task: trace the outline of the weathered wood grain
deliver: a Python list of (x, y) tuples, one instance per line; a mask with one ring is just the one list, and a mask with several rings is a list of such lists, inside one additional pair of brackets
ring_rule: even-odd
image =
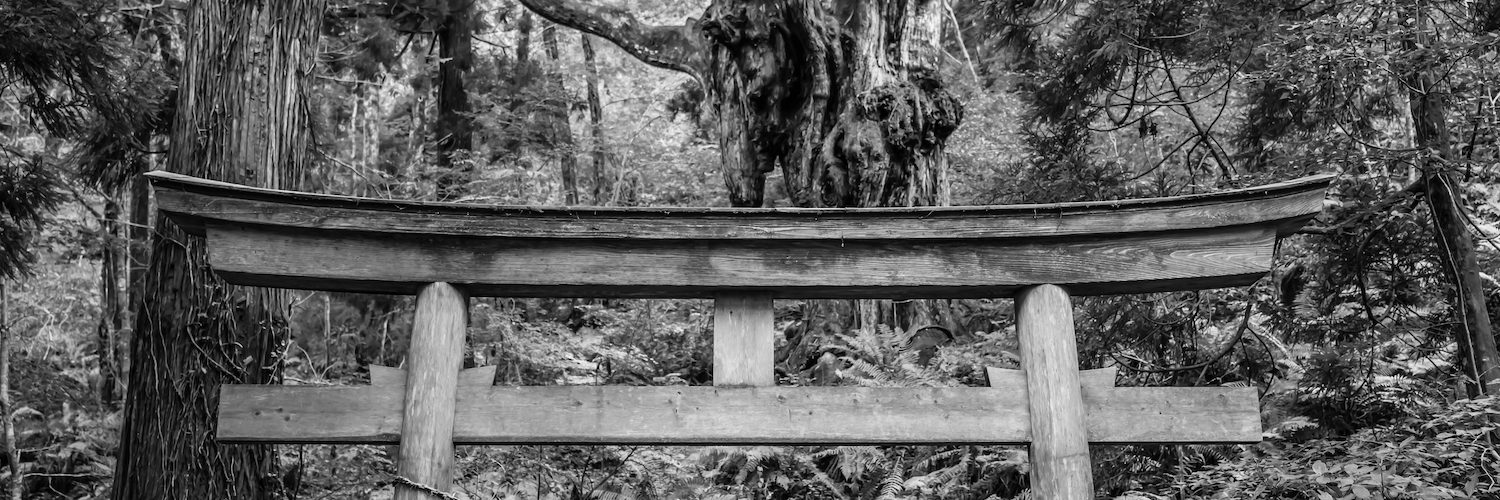
[(705, 239), (796, 240), (978, 239), (1076, 236), (1093, 237), (1106, 234), (1188, 230), (1253, 224), (1273, 226), (1286, 235), (1322, 209), (1323, 192), (1332, 176), (1314, 176), (1266, 186), (1209, 194), (1119, 201), (1000, 206), (834, 209), (521, 207), (391, 201), (250, 188), (160, 172), (148, 173), (156, 190), (159, 209), (189, 230), (201, 233), (207, 221), (326, 230), (479, 237), (696, 240)]
[(773, 299), (771, 295), (762, 293), (744, 293), (740, 294), (720, 294), (715, 299), (714, 309), (715, 321), (713, 333), (713, 382), (715, 386), (726, 387), (776, 386), (774, 367), (775, 341)]
[[(1032, 437), (1025, 388), (976, 388), (761, 387), (757, 388), (582, 386), (515, 387), (495, 386), (460, 391), (453, 438), (458, 444), (549, 444), (586, 445), (609, 444), (827, 444), (850, 445), (938, 444), (1026, 444)], [(396, 444), (402, 419), (400, 388), (369, 386), (326, 387), (298, 386), (226, 385), (222, 389), (218, 437), (220, 441)], [(1255, 388), (1083, 388), (1089, 442), (1108, 444), (1178, 443), (1250, 443), (1259, 441), (1261, 433), (1257, 395)]]
[(1237, 286), (1253, 282), (1270, 270), (1276, 231), (1269, 227), (1243, 226), (1182, 233), (1156, 233), (1088, 241), (1068, 239), (910, 241), (716, 240), (661, 242), (633, 240), (566, 240), (510, 238), (410, 237), (344, 232), (283, 232), (262, 226), (208, 227), (210, 263), (221, 276), (234, 283), (259, 286), (376, 293), (412, 293), (426, 283), (440, 281), (461, 284), (473, 295), (654, 298), (707, 297), (726, 291), (769, 292), (780, 298), (948, 298), (1009, 296), (1021, 287), (1042, 283), (1061, 283), (1080, 295), (1166, 291)]
[(1073, 308), (1068, 292), (1059, 286), (1044, 284), (1025, 289), (1015, 298), (1015, 315), (1022, 369), (1025, 373), (1032, 434), (1030, 448), (1031, 488), (1038, 498), (1065, 500), (1089, 500), (1094, 497), (1085, 408), (1078, 367)]
[[(387, 390), (401, 390), (405, 393), (397, 474), (409, 480), (444, 492), (451, 488), (453, 476), (453, 435), (459, 373), (461, 369), (468, 314), (466, 296), (448, 283), (432, 283), (422, 289), (418, 296), (408, 357), (407, 380), (403, 387), (383, 387)], [(397, 485), (394, 500), (438, 500), (438, 496), (404, 485)]]

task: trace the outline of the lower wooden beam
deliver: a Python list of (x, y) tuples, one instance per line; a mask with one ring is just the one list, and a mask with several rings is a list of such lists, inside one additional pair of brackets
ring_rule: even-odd
[[(588, 386), (490, 387), (459, 390), (453, 435), (456, 444), (556, 444), (579, 445), (628, 444), (825, 444), (850, 445), (945, 444), (1024, 444), (1031, 441), (1031, 424), (1024, 387), (978, 388), (761, 387), (757, 388)], [(344, 387), (227, 385), (221, 391), (218, 436), (223, 442), (396, 444), (401, 426), (401, 387), (349, 386)], [(1261, 433), (1257, 394), (1255, 388), (1112, 388), (1083, 387), (1089, 442), (1107, 444), (1178, 443), (1258, 443)]]

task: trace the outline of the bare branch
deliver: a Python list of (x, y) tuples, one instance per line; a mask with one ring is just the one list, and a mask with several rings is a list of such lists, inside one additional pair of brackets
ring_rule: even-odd
[(604, 38), (620, 47), (637, 59), (654, 66), (687, 73), (701, 80), (705, 67), (707, 42), (700, 34), (694, 22), (675, 26), (658, 26), (643, 24), (630, 11), (617, 7), (605, 6), (586, 1), (566, 0), (520, 0), (522, 4), (535, 13), (555, 23)]

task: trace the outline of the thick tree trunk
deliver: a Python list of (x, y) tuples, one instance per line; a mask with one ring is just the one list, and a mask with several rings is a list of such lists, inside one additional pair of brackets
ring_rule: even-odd
[(590, 176), (592, 180), (591, 195), (593, 205), (600, 205), (606, 197), (605, 166), (607, 151), (604, 144), (604, 134), (602, 126), (603, 111), (599, 88), (599, 72), (591, 35), (581, 33), (581, 40), (584, 57), (587, 92), (587, 100), (590, 116), (590, 129), (592, 141), (590, 154), (591, 160)]
[(714, 0), (700, 21), (677, 26), (647, 26), (622, 9), (575, 0), (521, 0), (528, 8), (555, 22), (604, 37), (646, 63), (691, 74), (704, 83), (717, 120), (724, 179), (734, 206), (760, 206), (764, 201), (764, 176), (780, 166), (793, 204), (804, 207), (847, 206), (863, 207), (928, 205), (938, 201), (937, 175), (944, 167), (945, 141), (962, 119), (962, 106), (944, 87), (937, 73), (945, 0)]
[[(1415, 146), (1423, 152), (1420, 164), (1426, 199), (1431, 212), (1434, 231), (1438, 241), (1438, 257), (1455, 290), (1454, 310), (1461, 317), (1454, 332), (1460, 366), (1464, 366), (1470, 397), (1500, 393), (1500, 361), (1477, 263), (1473, 239), (1470, 233), (1459, 180), (1447, 162), (1451, 157), (1451, 143), (1447, 120), (1447, 87), (1432, 75), (1437, 69), (1433, 61), (1419, 61), (1411, 70), (1406, 82), (1413, 122)], [(1426, 11), (1419, 3), (1416, 15), (1420, 27), (1427, 26)], [(1411, 50), (1422, 44), (1408, 43)]]
[(868, 207), (929, 205), (938, 201), (937, 173), (945, 167), (943, 152), (946, 140), (961, 120), (962, 106), (944, 88), (937, 71), (944, 2), (940, 0), (839, 1), (830, 12), (822, 1), (783, 0), (768, 8), (756, 2), (720, 0), (710, 7), (702, 24), (711, 44), (706, 79), (711, 101), (717, 111), (726, 182), (734, 205), (753, 206), (761, 204), (765, 174), (780, 165), (794, 205), (805, 207), (838, 206)]
[(472, 65), (472, 38), (474, 11), (474, 0), (447, 0), (446, 16), (436, 35), (440, 56), (438, 94), (438, 118), (436, 124), (436, 143), (434, 149), (439, 169), (436, 181), (438, 198), (446, 200), (462, 197), (466, 185), (473, 180), (473, 167), (470, 161), (454, 162), (454, 153), (471, 150), (473, 146), (473, 123), (468, 114), (471, 110), (464, 81)]
[[(164, 219), (159, 221), (132, 344), (133, 374), (128, 393), (113, 495), (117, 499), (241, 499), (272, 498), (279, 487), (272, 447), (260, 445), (222, 445), (213, 438), (220, 383), (276, 383), (280, 374), (280, 355), (287, 340), (286, 295), (280, 291), (231, 286), (220, 281), (207, 266), (204, 243)], [(169, 171), (231, 182), (274, 188), (295, 188), (303, 174), (308, 140), (303, 87), (316, 61), (316, 43), (324, 7), (324, 0), (196, 1), (188, 12), (186, 49), (168, 159)]]
[(100, 403), (107, 408), (115, 408), (118, 402), (116, 395), (117, 368), (116, 335), (122, 326), (119, 273), (121, 252), (119, 228), (120, 208), (115, 194), (106, 197), (101, 230), (105, 241), (100, 266), (100, 314), (96, 328), (96, 357), (98, 361), (100, 376), (98, 391)]

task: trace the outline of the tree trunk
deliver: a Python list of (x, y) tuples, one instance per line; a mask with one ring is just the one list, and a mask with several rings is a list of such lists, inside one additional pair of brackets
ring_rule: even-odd
[[(272, 447), (263, 445), (222, 445), (213, 438), (220, 383), (274, 383), (280, 378), (280, 354), (288, 339), (286, 294), (280, 291), (231, 286), (218, 279), (207, 266), (204, 242), (163, 219), (157, 222), (152, 254), (137, 315), (132, 350), (134, 376), (128, 390), (113, 499), (270, 499), (280, 487)], [(316, 43), (324, 8), (324, 0), (195, 1), (188, 12), (186, 48), (171, 135), (167, 171), (270, 188), (295, 188), (303, 175), (308, 142), (304, 85), (316, 62)]]
[(803, 207), (846, 206), (862, 207), (927, 205), (938, 201), (937, 174), (946, 167), (943, 153), (947, 139), (962, 119), (962, 106), (944, 87), (937, 71), (945, 0), (714, 0), (699, 22), (675, 26), (647, 26), (625, 10), (575, 0), (521, 0), (525, 6), (552, 21), (606, 38), (645, 63), (692, 74), (705, 84), (717, 120), (723, 172), (732, 205), (757, 207), (763, 203), (765, 175), (780, 166), (793, 204)]
[(957, 127), (962, 112), (959, 102), (943, 88), (937, 70), (944, 2), (940, 0), (878, 1), (840, 0), (830, 12), (821, 1), (785, 0), (768, 9), (754, 2), (720, 0), (710, 7), (702, 24), (711, 44), (706, 82), (717, 115), (726, 181), (734, 205), (755, 206), (762, 204), (764, 175), (780, 165), (793, 204), (803, 207), (842, 206), (865, 207), (929, 205), (937, 201), (937, 172), (945, 167), (943, 152), (947, 136)]
[(116, 389), (123, 394), (124, 388), (128, 387), (131, 359), (125, 355), (128, 351), (131, 340), (134, 335), (135, 314), (139, 309), (144, 292), (145, 276), (149, 262), (151, 245), (152, 202), (147, 179), (143, 176), (137, 174), (132, 181), (131, 187), (129, 223), (127, 229), (129, 235), (127, 256), (129, 260), (126, 271), (126, 289), (125, 312), (130, 315), (116, 338), (118, 380)]
[(8, 484), (8, 498), (12, 500), (22, 500), (24, 491), (24, 473), (21, 461), (20, 451), (17, 447), (12, 416), (14, 408), (10, 387), (10, 365), (11, 357), (8, 309), (8, 298), (6, 294), (7, 280), (0, 276), (0, 436), (3, 436), (6, 458), (10, 465), (11, 478)]
[(101, 228), (104, 242), (100, 267), (100, 314), (96, 330), (96, 357), (99, 365), (100, 379), (98, 390), (99, 400), (104, 407), (114, 409), (119, 401), (116, 397), (117, 365), (116, 334), (122, 327), (119, 274), (120, 266), (120, 238), (119, 229), (120, 207), (117, 201), (118, 189), (115, 193), (107, 193)]
[(543, 30), (543, 42), (552, 66), (548, 71), (547, 81), (559, 98), (546, 103), (550, 145), (559, 157), (560, 169), (565, 205), (575, 205), (579, 204), (579, 192), (577, 184), (577, 162), (570, 121), (570, 107), (568, 101), (560, 97), (566, 95), (564, 78), (559, 70), (560, 54), (556, 25), (548, 25)]
[[(1414, 65), (1406, 83), (1413, 122), (1415, 144), (1422, 153), (1419, 163), (1425, 188), (1425, 197), (1431, 212), (1434, 231), (1439, 243), (1438, 257), (1455, 290), (1454, 308), (1460, 319), (1454, 332), (1460, 365), (1466, 368), (1466, 385), (1471, 397), (1500, 393), (1500, 361), (1479, 273), (1473, 240), (1470, 234), (1459, 179), (1447, 162), (1451, 157), (1451, 144), (1447, 120), (1447, 87), (1432, 75), (1437, 69), (1434, 61), (1423, 61)], [(1419, 31), (1428, 25), (1425, 8), (1419, 2), (1417, 15)], [(1416, 50), (1422, 43), (1407, 43), (1408, 50)]]
[(599, 90), (599, 73), (591, 35), (581, 34), (581, 40), (584, 57), (587, 92), (587, 101), (590, 114), (590, 128), (592, 141), (590, 154), (591, 158), (591, 170), (590, 175), (592, 179), (591, 196), (594, 205), (600, 205), (606, 199), (605, 188), (605, 163), (607, 152), (604, 143), (604, 134), (602, 126), (603, 114), (602, 103)]
[(1500, 360), (1487, 307), (1473, 241), (1470, 235), (1461, 192), (1460, 181), (1446, 162), (1449, 157), (1450, 144), (1446, 118), (1446, 92), (1435, 87), (1431, 77), (1423, 74), (1412, 87), (1410, 98), (1417, 146), (1429, 156), (1420, 161), (1427, 203), (1430, 208), (1434, 232), (1439, 241), (1438, 257), (1456, 292), (1455, 311), (1460, 317), (1454, 332), (1460, 366), (1465, 367), (1466, 386), (1471, 397), (1500, 393)]
[(454, 199), (463, 195), (466, 185), (473, 180), (473, 164), (469, 161), (454, 162), (454, 153), (471, 150), (473, 146), (473, 127), (465, 81), (472, 64), (472, 38), (474, 11), (473, 0), (447, 0), (446, 16), (437, 33), (440, 54), (438, 96), (438, 118), (436, 124), (436, 141), (434, 149), (439, 170), (436, 181), (438, 198), (445, 200)]

